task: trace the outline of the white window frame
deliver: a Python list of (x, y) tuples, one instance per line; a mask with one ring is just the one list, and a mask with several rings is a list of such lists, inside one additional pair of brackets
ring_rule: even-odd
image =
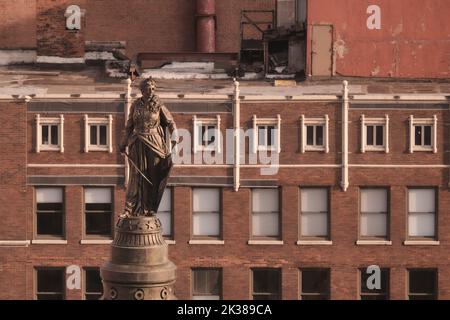
[[(365, 240), (369, 239), (374, 240), (376, 239), (389, 240), (390, 236), (390, 213), (389, 215), (390, 209), (390, 196), (389, 189), (384, 187), (361, 187), (359, 193), (359, 238)], [(362, 195), (364, 191), (374, 191), (378, 191), (382, 190), (382, 191), (386, 192), (386, 211), (363, 211), (362, 208), (363, 201), (362, 200)], [(385, 227), (386, 231), (385, 235), (371, 236), (373, 235), (366, 235), (362, 233), (362, 220), (365, 215), (377, 215), (379, 216), (384, 215), (385, 219)]]
[[(329, 153), (329, 117), (326, 113), (323, 118), (307, 118), (302, 114), (300, 118), (301, 132), (301, 153), (304, 153), (308, 151), (317, 151), (322, 152)], [(310, 146), (312, 145), (307, 145), (307, 126), (323, 126), (324, 130), (323, 131), (323, 145), (321, 146), (316, 145)]]
[[(389, 122), (390, 120), (388, 114), (383, 118), (366, 118), (364, 114), (361, 117), (361, 153), (365, 153), (367, 151), (384, 151), (385, 153), (389, 153)], [(371, 145), (367, 145), (367, 126), (383, 126), (383, 146)], [(374, 137), (376, 137), (376, 132), (374, 132)]]
[[(412, 153), (416, 151), (421, 152), (428, 152), (432, 151), (433, 153), (437, 153), (437, 115), (435, 115), (431, 118), (415, 118), (411, 114), (409, 118), (410, 136), (410, 148), (409, 152)], [(431, 126), (431, 146), (417, 145), (415, 143), (415, 127), (424, 125)]]
[[(221, 118), (219, 114), (214, 118), (198, 118), (195, 114), (193, 117), (193, 149), (194, 153), (201, 151), (215, 151), (218, 153), (222, 153), (221, 143), (222, 145), (221, 136)], [(202, 132), (198, 129), (202, 126), (216, 126), (215, 140), (213, 144), (206, 146), (198, 143), (200, 133)]]
[[(253, 153), (257, 153), (259, 151), (273, 151), (279, 153), (281, 152), (281, 117), (279, 113), (276, 118), (258, 118), (254, 114), (252, 118), (253, 122), (253, 144), (252, 149)], [(270, 146), (259, 145), (259, 133), (258, 126), (274, 126), (276, 134), (274, 144)]]
[[(35, 120), (36, 118), (36, 153), (40, 153), (42, 151), (59, 151), (60, 153), (64, 153), (64, 117), (61, 113), (58, 118), (56, 117), (49, 118), (45, 117), (41, 117), (40, 114), (37, 114)], [(42, 125), (58, 125), (58, 145), (42, 145)]]
[[(282, 223), (281, 218), (282, 220), (281, 203), (281, 197), (279, 188), (252, 188), (251, 191), (251, 224), (250, 233), (251, 239), (255, 240), (268, 239), (281, 239), (282, 235)], [(254, 207), (253, 198), (253, 193), (257, 190), (261, 189), (270, 190), (276, 191), (276, 195), (278, 198), (278, 211), (255, 211)], [(254, 235), (254, 225), (253, 220), (255, 215), (271, 215), (276, 213), (278, 222), (277, 235)]]
[[(327, 187), (316, 186), (318, 187), (300, 187), (299, 198), (301, 202), (302, 198), (302, 192), (308, 190), (322, 190), (326, 191), (326, 200), (325, 198), (327, 210), (325, 211), (303, 211), (302, 204), (300, 202), (299, 209), (299, 226), (298, 235), (299, 239), (304, 240), (329, 240), (330, 238), (330, 189)], [(310, 214), (326, 214), (326, 235), (302, 235), (302, 220), (304, 216)]]
[[(90, 118), (86, 113), (84, 116), (85, 131), (84, 152), (87, 153), (93, 151), (104, 151), (111, 153), (113, 152), (112, 135), (112, 124), (113, 118), (111, 114), (106, 118)], [(106, 146), (95, 145), (91, 145), (90, 142), (91, 135), (90, 130), (90, 125), (105, 125), (107, 128), (107, 142)]]
[[(417, 239), (432, 240), (438, 240), (438, 231), (439, 223), (438, 219), (439, 201), (438, 197), (439, 195), (437, 189), (432, 187), (411, 187), (407, 189), (408, 194), (407, 201), (407, 214), (408, 212), (407, 219), (407, 238), (413, 240)], [(433, 190), (434, 194), (434, 211), (423, 212), (417, 211), (411, 211), (409, 204), (410, 192), (413, 190)], [(409, 234), (411, 233), (409, 226), (411, 215), (412, 214), (433, 215), (434, 223), (434, 228), (433, 235), (429, 236), (413, 235)]]

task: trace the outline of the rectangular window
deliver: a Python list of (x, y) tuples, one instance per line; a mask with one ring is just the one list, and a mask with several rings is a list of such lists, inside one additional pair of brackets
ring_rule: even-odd
[(58, 147), (59, 145), (59, 125), (53, 124), (55, 125), (47, 124), (43, 124), (41, 125), (42, 135), (42, 145), (45, 146)]
[(314, 268), (312, 269), (301, 269), (301, 300), (329, 300), (330, 284), (330, 269)]
[(360, 190), (360, 237), (377, 237), (388, 238), (388, 193), (387, 189), (378, 188), (370, 189), (364, 189), (366, 188)]
[(373, 273), (367, 273), (367, 268), (362, 268), (359, 270), (360, 274), (360, 296), (361, 300), (389, 300), (389, 269), (381, 269), (380, 279), (375, 279)]
[(279, 226), (279, 189), (252, 189), (252, 237), (279, 237), (280, 233)]
[(324, 145), (324, 126), (322, 125), (308, 125), (306, 126), (307, 136), (307, 146), (319, 147), (323, 147)]
[(275, 133), (275, 126), (271, 125), (258, 125), (258, 146), (261, 147), (265, 147), (270, 148), (274, 146), (275, 146), (275, 138), (276, 140)]
[(172, 189), (170, 188), (166, 188), (159, 206), (157, 215), (161, 222), (162, 226), (162, 235), (167, 238), (171, 238), (172, 236)]
[(415, 136), (415, 146), (431, 147), (432, 145), (432, 125), (416, 125), (414, 126)]
[(367, 125), (366, 128), (367, 131), (366, 136), (366, 140), (367, 138), (366, 144), (367, 146), (378, 147), (383, 147), (384, 145), (384, 132), (385, 130), (383, 125)]
[(90, 125), (90, 147), (94, 146), (95, 147), (101, 147), (106, 148), (108, 147), (107, 140), (107, 125), (93, 124)]
[(38, 268), (35, 270), (36, 282), (36, 294), (35, 296), (37, 300), (63, 300), (65, 297), (65, 268)]
[(193, 300), (221, 300), (222, 282), (222, 277), (220, 269), (192, 269), (193, 287), (192, 285), (193, 290), (192, 294)]
[(111, 237), (112, 235), (113, 208), (112, 199), (112, 188), (85, 188), (84, 192), (85, 208), (85, 232), (86, 236), (92, 236)]
[(419, 237), (434, 238), (436, 233), (436, 193), (434, 188), (425, 188), (421, 189), (408, 189), (408, 205), (409, 209), (408, 220), (408, 233), (410, 237)]
[(64, 217), (63, 188), (35, 188), (36, 206), (36, 235), (39, 237), (58, 237), (60, 238), (64, 236)]
[(193, 237), (220, 237), (221, 232), (220, 213), (220, 189), (216, 188), (193, 188)]
[(252, 296), (253, 300), (281, 300), (281, 269), (252, 269), (252, 287), (253, 285)]
[(329, 227), (328, 194), (328, 188), (301, 188), (301, 197), (300, 230), (300, 237), (313, 237), (328, 238), (329, 234)]
[(199, 128), (198, 145), (201, 146), (206, 147), (210, 147), (208, 148), (214, 147), (214, 143), (216, 139), (216, 134), (217, 128), (215, 125), (201, 124), (200, 123)]
[(100, 268), (84, 268), (84, 300), (98, 300), (101, 298), (103, 290), (102, 281), (100, 275)]
[(438, 281), (437, 276), (437, 270), (433, 269), (412, 269), (408, 271), (408, 276), (409, 300), (436, 300), (438, 295), (437, 286)]

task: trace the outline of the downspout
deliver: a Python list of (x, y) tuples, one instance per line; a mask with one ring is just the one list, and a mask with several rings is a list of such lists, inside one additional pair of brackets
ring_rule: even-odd
[(343, 94), (342, 117), (342, 176), (341, 185), (343, 192), (347, 191), (349, 185), (348, 168), (348, 118), (349, 100), (349, 96), (348, 81), (343, 81)]
[(234, 122), (234, 160), (234, 191), (238, 192), (240, 185), (240, 100), (239, 96), (240, 96), (239, 82), (234, 79), (234, 102), (233, 106), (234, 106), (233, 110)]
[[(127, 88), (125, 98), (126, 102), (124, 115), (125, 127), (126, 127), (127, 122), (129, 115), (132, 102), (131, 95), (132, 90), (131, 87), (132, 82), (130, 78), (128, 78), (126, 82), (127, 84)], [(129, 164), (127, 159), (125, 159), (125, 175), (124, 184), (126, 188), (128, 185), (130, 171)], [(127, 151), (128, 153), (128, 149), (127, 147)]]
[(197, 0), (196, 5), (196, 13), (197, 35), (197, 52), (210, 53), (214, 53), (216, 48), (216, 15), (215, 0)]

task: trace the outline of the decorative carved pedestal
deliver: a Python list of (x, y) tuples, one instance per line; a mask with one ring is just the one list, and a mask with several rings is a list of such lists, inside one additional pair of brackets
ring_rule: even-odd
[(176, 278), (176, 266), (168, 259), (168, 247), (161, 234), (161, 221), (155, 216), (150, 217), (139, 217), (119, 218), (112, 247), (111, 261), (107, 262), (101, 269), (101, 275), (104, 292), (102, 299), (107, 300), (171, 300), (176, 299), (173, 288)]

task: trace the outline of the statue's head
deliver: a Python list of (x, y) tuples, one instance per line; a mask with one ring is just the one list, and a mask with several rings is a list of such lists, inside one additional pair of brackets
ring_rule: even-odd
[(148, 79), (145, 79), (141, 82), (140, 87), (141, 92), (144, 97), (149, 97), (156, 92), (156, 85), (155, 81), (151, 78), (146, 78)]

